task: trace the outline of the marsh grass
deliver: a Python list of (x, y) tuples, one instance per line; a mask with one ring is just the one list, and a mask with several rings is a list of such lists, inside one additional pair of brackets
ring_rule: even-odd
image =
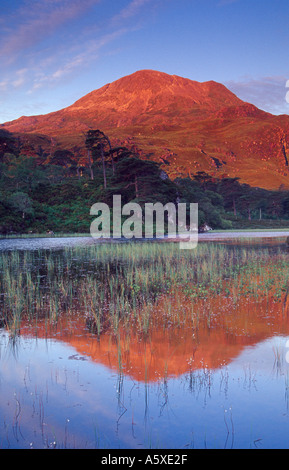
[[(57, 324), (60, 316), (64, 314), (76, 313), (83, 316), (90, 331), (99, 335), (110, 329), (116, 336), (120, 326), (127, 328), (135, 327), (141, 334), (147, 334), (154, 325), (163, 325), (164, 327), (179, 326), (189, 321), (194, 329), (198, 327), (199, 319), (205, 316), (208, 329), (212, 323), (212, 313), (206, 307), (207, 301), (214, 297), (231, 297), (236, 306), (240, 297), (250, 297), (253, 302), (263, 297), (286, 304), (289, 286), (289, 253), (283, 248), (261, 248), (229, 246), (218, 244), (199, 244), (195, 250), (180, 250), (177, 243), (144, 243), (108, 244), (100, 244), (87, 247), (77, 247), (51, 251), (44, 251), (5, 252), (0, 255), (0, 286), (1, 322), (12, 332), (17, 332), (22, 321), (35, 321), (39, 318), (47, 318), (47, 324)], [(183, 300), (184, 296), (188, 301), (184, 307)]]

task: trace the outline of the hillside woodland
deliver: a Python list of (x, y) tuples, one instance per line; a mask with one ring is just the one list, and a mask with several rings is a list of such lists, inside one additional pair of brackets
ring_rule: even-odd
[(237, 177), (226, 177), (218, 178), (202, 171), (182, 177), (170, 178), (159, 163), (152, 160), (149, 155), (139, 155), (133, 147), (113, 146), (109, 137), (100, 130), (89, 130), (83, 137), (87, 154), (86, 163), (77, 154), (70, 151), (58, 149), (51, 154), (43, 152), (41, 148), (36, 156), (27, 155), (17, 139), (7, 131), (0, 130), (0, 233), (4, 235), (15, 233), (42, 233), (49, 231), (68, 233), (88, 233), (93, 218), (90, 214), (90, 207), (97, 202), (104, 202), (111, 206), (114, 193), (121, 195), (123, 204), (133, 201), (143, 205), (147, 202), (175, 203), (182, 202), (199, 204), (199, 223), (200, 229), (205, 223), (214, 229), (276, 227), (289, 225), (289, 191), (281, 188), (277, 190), (268, 190), (241, 183)]

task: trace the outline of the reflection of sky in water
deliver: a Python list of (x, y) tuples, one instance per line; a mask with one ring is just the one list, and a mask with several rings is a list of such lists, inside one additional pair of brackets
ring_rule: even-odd
[[(287, 314), (280, 316), (280, 305), (273, 302), (268, 312), (261, 302), (250, 306), (245, 302), (234, 307), (222, 297), (220, 305), (212, 301), (208, 308), (217, 317), (209, 331), (201, 322), (195, 339), (190, 328), (184, 327), (172, 332), (154, 329), (144, 355), (144, 344), (131, 334), (129, 340), (109, 345), (110, 337), (102, 335), (99, 343), (95, 337), (91, 342), (85, 325), (73, 318), (73, 331), (65, 326), (51, 338), (43, 338), (47, 333), (46, 324), (37, 323), (38, 339), (33, 338), (34, 326), (21, 327), (21, 335), (12, 343), (4, 329), (0, 331), (0, 448), (41, 448), (54, 445), (58, 447), (143, 448), (243, 448), (288, 448), (289, 406), (288, 392), (289, 380), (289, 367), (285, 359), (287, 351), (286, 340), (289, 333)], [(27, 248), (52, 248), (96, 243), (93, 238), (0, 240), (0, 249)], [(117, 374), (119, 344), (122, 348), (123, 376)], [(178, 308), (178, 299), (170, 301), (172, 308)], [(166, 366), (169, 377), (163, 377)], [(145, 382), (148, 375), (152, 382)], [(190, 373), (190, 365), (196, 369)], [(162, 313), (161, 300), (158, 305)], [(218, 310), (224, 314), (218, 317)], [(127, 346), (129, 354), (125, 354)]]
[(2, 448), (12, 448), (43, 447), (56, 441), (57, 447), (144, 448), (181, 448), (185, 446), (199, 448), (247, 447), (275, 448), (288, 448), (289, 411), (287, 397), (287, 388), (289, 380), (289, 367), (285, 359), (287, 337), (276, 337), (247, 348), (227, 366), (216, 370), (202, 369), (173, 378), (160, 380), (156, 383), (145, 383), (126, 376), (121, 377), (103, 365), (90, 361), (88, 357), (80, 356), (74, 348), (54, 339), (17, 338), (13, 348), (3, 329), (0, 338), (1, 367), (0, 384), (0, 442)]
[(78, 246), (83, 245), (90, 245), (96, 243), (92, 237), (70, 237), (56, 238), (51, 238), (35, 238), (27, 239), (23, 238), (15, 239), (4, 239), (0, 240), (0, 250), (25, 250), (50, 249), (70, 247)]
[[(123, 237), (121, 239), (112, 237), (109, 239), (96, 239), (91, 236), (80, 236), (78, 237), (44, 237), (36, 238), (14, 238), (0, 239), (0, 251), (17, 250), (27, 250), (50, 249), (72, 248), (79, 246), (88, 246), (101, 243), (126, 243), (147, 241), (151, 242), (155, 241), (160, 242), (160, 239), (135, 239), (131, 240)], [(198, 234), (198, 239), (200, 242), (207, 241), (220, 241), (225, 240), (231, 243), (238, 238), (238, 243), (246, 242), (248, 244), (248, 239), (256, 239), (254, 244), (262, 241), (262, 246), (267, 243), (269, 246), (275, 243), (284, 244), (284, 240), (289, 234), (289, 232), (283, 231), (265, 231), (261, 232), (255, 231), (241, 231), (239, 232), (218, 232)], [(282, 238), (282, 242), (278, 242), (278, 238)], [(165, 235), (164, 240), (168, 239)]]
[[(132, 241), (131, 239), (121, 238), (114, 238), (112, 237), (108, 239), (103, 238), (97, 239), (90, 236), (80, 236), (76, 237), (53, 237), (45, 238), (47, 237), (23, 238), (14, 238), (0, 239), (0, 251), (17, 250), (27, 250), (50, 249), (54, 249), (71, 248), (79, 246), (89, 246), (102, 243), (131, 243)], [(138, 241), (138, 239), (134, 239), (133, 241)], [(145, 241), (145, 239), (141, 239), (140, 241)], [(159, 241), (156, 238), (155, 241)]]
[[(101, 420), (114, 420), (113, 405), (108, 403), (111, 399), (110, 390), (114, 390), (116, 380), (104, 367), (82, 360), (76, 360), (75, 351), (62, 343), (52, 340), (36, 339), (19, 339), (15, 352), (9, 347), (11, 352), (8, 353), (3, 343), (7, 341), (7, 335), (1, 337), (1, 405), (2, 424), (10, 415), (11, 422), (15, 422), (16, 399), (20, 402), (21, 412), (19, 418), (21, 432), (25, 439), (19, 442), (20, 446), (27, 447), (28, 440), (42, 446), (40, 431), (46, 433), (53, 440), (54, 433), (59, 436), (61, 446), (65, 441), (65, 433), (73, 432), (80, 443), (85, 446), (86, 427), (90, 435), (87, 439), (90, 446), (93, 438), (93, 427), (97, 425), (100, 414)], [(36, 442), (32, 430), (36, 427), (38, 431)], [(40, 422), (42, 412), (45, 425)], [(5, 433), (1, 433), (1, 440), (5, 439)], [(17, 444), (13, 441), (12, 447)], [(4, 447), (8, 444), (3, 442)]]

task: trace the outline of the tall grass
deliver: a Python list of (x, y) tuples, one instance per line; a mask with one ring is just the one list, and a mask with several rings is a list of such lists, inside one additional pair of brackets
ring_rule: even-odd
[[(87, 247), (77, 247), (54, 251), (44, 251), (5, 252), (0, 255), (0, 304), (2, 312), (0, 322), (13, 332), (18, 330), (22, 321), (33, 321), (45, 317), (48, 325), (57, 323), (60, 316), (66, 313), (76, 313), (84, 318), (90, 330), (98, 335), (110, 329), (117, 335), (120, 325), (129, 328), (133, 326), (142, 333), (147, 333), (153, 325), (177, 326), (186, 321), (190, 321), (193, 327), (197, 325), (199, 317), (203, 314), (200, 310), (200, 298), (205, 304), (207, 299), (217, 296), (231, 296), (235, 304), (241, 296), (250, 296), (254, 299), (273, 295), (276, 301), (287, 300), (289, 284), (289, 254), (285, 249), (269, 248), (258, 249), (211, 244), (199, 244), (195, 250), (180, 250), (177, 243), (144, 243), (97, 244)], [(210, 313), (206, 311), (208, 328), (211, 322)], [(185, 296), (189, 302), (184, 306), (181, 300)], [(162, 314), (157, 307), (162, 303)]]

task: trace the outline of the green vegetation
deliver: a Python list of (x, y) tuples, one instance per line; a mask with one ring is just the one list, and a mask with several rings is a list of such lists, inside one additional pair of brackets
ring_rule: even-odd
[(66, 233), (89, 233), (92, 217), (89, 213), (92, 205), (97, 202), (104, 202), (111, 206), (113, 194), (121, 194), (123, 204), (134, 201), (142, 205), (146, 202), (177, 203), (182, 202), (199, 204), (199, 225), (207, 224), (215, 229), (284, 227), (289, 225), (289, 190), (270, 191), (241, 184), (237, 178), (216, 179), (203, 172), (199, 172), (192, 177), (181, 178), (171, 181), (165, 172), (166, 166), (152, 161), (147, 157), (140, 158), (136, 150), (123, 147), (112, 147), (108, 137), (99, 130), (88, 132), (84, 139), (88, 157), (86, 163), (81, 160), (77, 149), (73, 152), (54, 148), (54, 153), (45, 153), (41, 147), (36, 157), (23, 154), (23, 150), (12, 136), (4, 132), (0, 132), (0, 234), (5, 235), (13, 233), (44, 233), (49, 230)]

